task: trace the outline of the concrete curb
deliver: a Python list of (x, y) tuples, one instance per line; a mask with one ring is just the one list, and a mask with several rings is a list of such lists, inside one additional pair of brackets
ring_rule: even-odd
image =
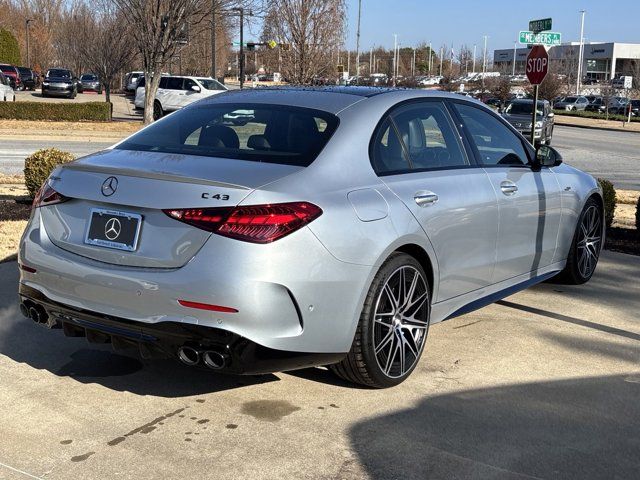
[(627, 133), (640, 134), (640, 130), (627, 130), (620, 128), (609, 127), (599, 126), (585, 125), (566, 123), (562, 123), (556, 122), (554, 126), (569, 127), (597, 130), (617, 132)]

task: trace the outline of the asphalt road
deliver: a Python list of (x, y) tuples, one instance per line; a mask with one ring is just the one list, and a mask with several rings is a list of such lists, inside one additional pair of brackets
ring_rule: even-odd
[(49, 331), (20, 316), (17, 303), (18, 266), (13, 262), (0, 265), (0, 479), (159, 479), (164, 478), (215, 479), (219, 478), (282, 479), (581, 479), (640, 478), (640, 282), (640, 258), (606, 251), (590, 283), (572, 287), (546, 283), (470, 314), (431, 327), (424, 357), (411, 377), (404, 384), (389, 390), (360, 389), (338, 380), (323, 369), (249, 377), (222, 376), (166, 361), (146, 361), (112, 352), (108, 345), (87, 344), (83, 338), (65, 338), (61, 331)]
[(558, 149), (563, 156), (565, 162), (597, 177), (601, 177), (612, 181), (616, 188), (635, 190), (640, 190), (640, 134), (636, 133), (609, 131), (571, 127), (555, 126), (552, 145)]
[[(617, 132), (556, 126), (552, 143), (561, 153), (567, 163), (597, 176), (611, 180), (616, 188), (640, 190), (640, 133)], [(15, 136), (10, 139), (0, 139), (0, 173), (17, 173), (22, 170), (24, 158), (39, 148), (54, 147), (68, 151), (78, 156), (88, 154), (103, 149), (115, 142), (103, 142), (88, 143), (75, 141), (22, 140)]]
[(10, 139), (0, 139), (0, 173), (11, 174), (22, 173), (24, 166), (24, 159), (37, 150), (43, 148), (56, 148), (61, 150), (70, 152), (77, 157), (86, 155), (103, 149), (115, 143), (115, 141), (107, 142), (52, 141), (50, 140), (25, 140), (14, 137)]

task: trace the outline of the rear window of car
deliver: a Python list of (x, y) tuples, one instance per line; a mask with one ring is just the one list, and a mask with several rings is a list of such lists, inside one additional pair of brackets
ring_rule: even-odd
[(7, 73), (15, 73), (15, 68), (9, 65), (0, 65), (0, 71)]
[(96, 75), (90, 74), (86, 74), (81, 76), (81, 80), (88, 81), (93, 81), (97, 80), (97, 79)]
[(20, 74), (25, 75), (31, 75), (31, 70), (25, 67), (17, 67)]
[(177, 111), (126, 140), (115, 148), (125, 150), (144, 151), (203, 156), (302, 166), (309, 166), (324, 147), (340, 122), (336, 116), (324, 111), (290, 106), (263, 104), (217, 104), (213, 105), (197, 105)]

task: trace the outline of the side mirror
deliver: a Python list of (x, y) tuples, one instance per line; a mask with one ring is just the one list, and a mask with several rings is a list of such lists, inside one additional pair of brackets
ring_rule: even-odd
[(201, 88), (200, 87), (196, 85), (193, 85), (189, 88), (193, 91), (197, 92), (201, 92)]
[(550, 118), (554, 118), (555, 114), (552, 112), (550, 112), (547, 117)]
[(551, 167), (556, 166), (562, 163), (562, 156), (557, 150), (552, 147), (545, 145), (540, 145), (536, 152), (536, 164), (541, 167), (542, 166)]

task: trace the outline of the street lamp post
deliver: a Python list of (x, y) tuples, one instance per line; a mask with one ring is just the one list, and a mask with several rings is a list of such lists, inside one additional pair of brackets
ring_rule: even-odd
[(576, 86), (576, 94), (578, 95), (580, 92), (580, 87), (582, 72), (583, 53), (584, 45), (584, 22), (586, 10), (581, 10), (581, 19), (580, 40), (580, 45), (579, 54), (577, 75)]
[(393, 79), (392, 83), (395, 88), (396, 85), (396, 72), (397, 60), (396, 56), (397, 50), (397, 34), (393, 34), (394, 38), (394, 46), (393, 67)]
[(475, 70), (476, 64), (476, 50), (477, 46), (478, 45), (474, 44), (473, 49), (472, 69), (472, 73), (476, 74)]
[(239, 58), (239, 63), (240, 85), (240, 89), (242, 89), (244, 84), (244, 59), (243, 36), (243, 29), (244, 9), (241, 7), (235, 7), (231, 10), (239, 12), (240, 24), (240, 29), (239, 33), (240, 35)]
[(428, 74), (431, 75), (432, 61), (432, 45), (430, 41), (429, 43), (429, 53), (428, 70)]
[(517, 43), (518, 42), (514, 41), (513, 59), (512, 72), (512, 76), (515, 76), (516, 60), (516, 49)]
[(356, 79), (356, 84), (358, 84), (359, 76), (360, 54), (360, 30), (361, 8), (361, 0), (358, 0), (358, 17), (357, 24), (356, 47), (356, 71), (355, 75)]
[(27, 63), (27, 67), (31, 69), (30, 54), (29, 33), (29, 24), (34, 20), (30, 19), (26, 19), (25, 21), (26, 35), (26, 45)]
[(483, 70), (482, 81), (482, 88), (484, 92), (485, 85), (485, 81), (487, 62), (486, 58), (487, 56), (487, 42), (488, 36), (484, 34), (484, 39), (483, 60), (483, 67), (482, 72)]

